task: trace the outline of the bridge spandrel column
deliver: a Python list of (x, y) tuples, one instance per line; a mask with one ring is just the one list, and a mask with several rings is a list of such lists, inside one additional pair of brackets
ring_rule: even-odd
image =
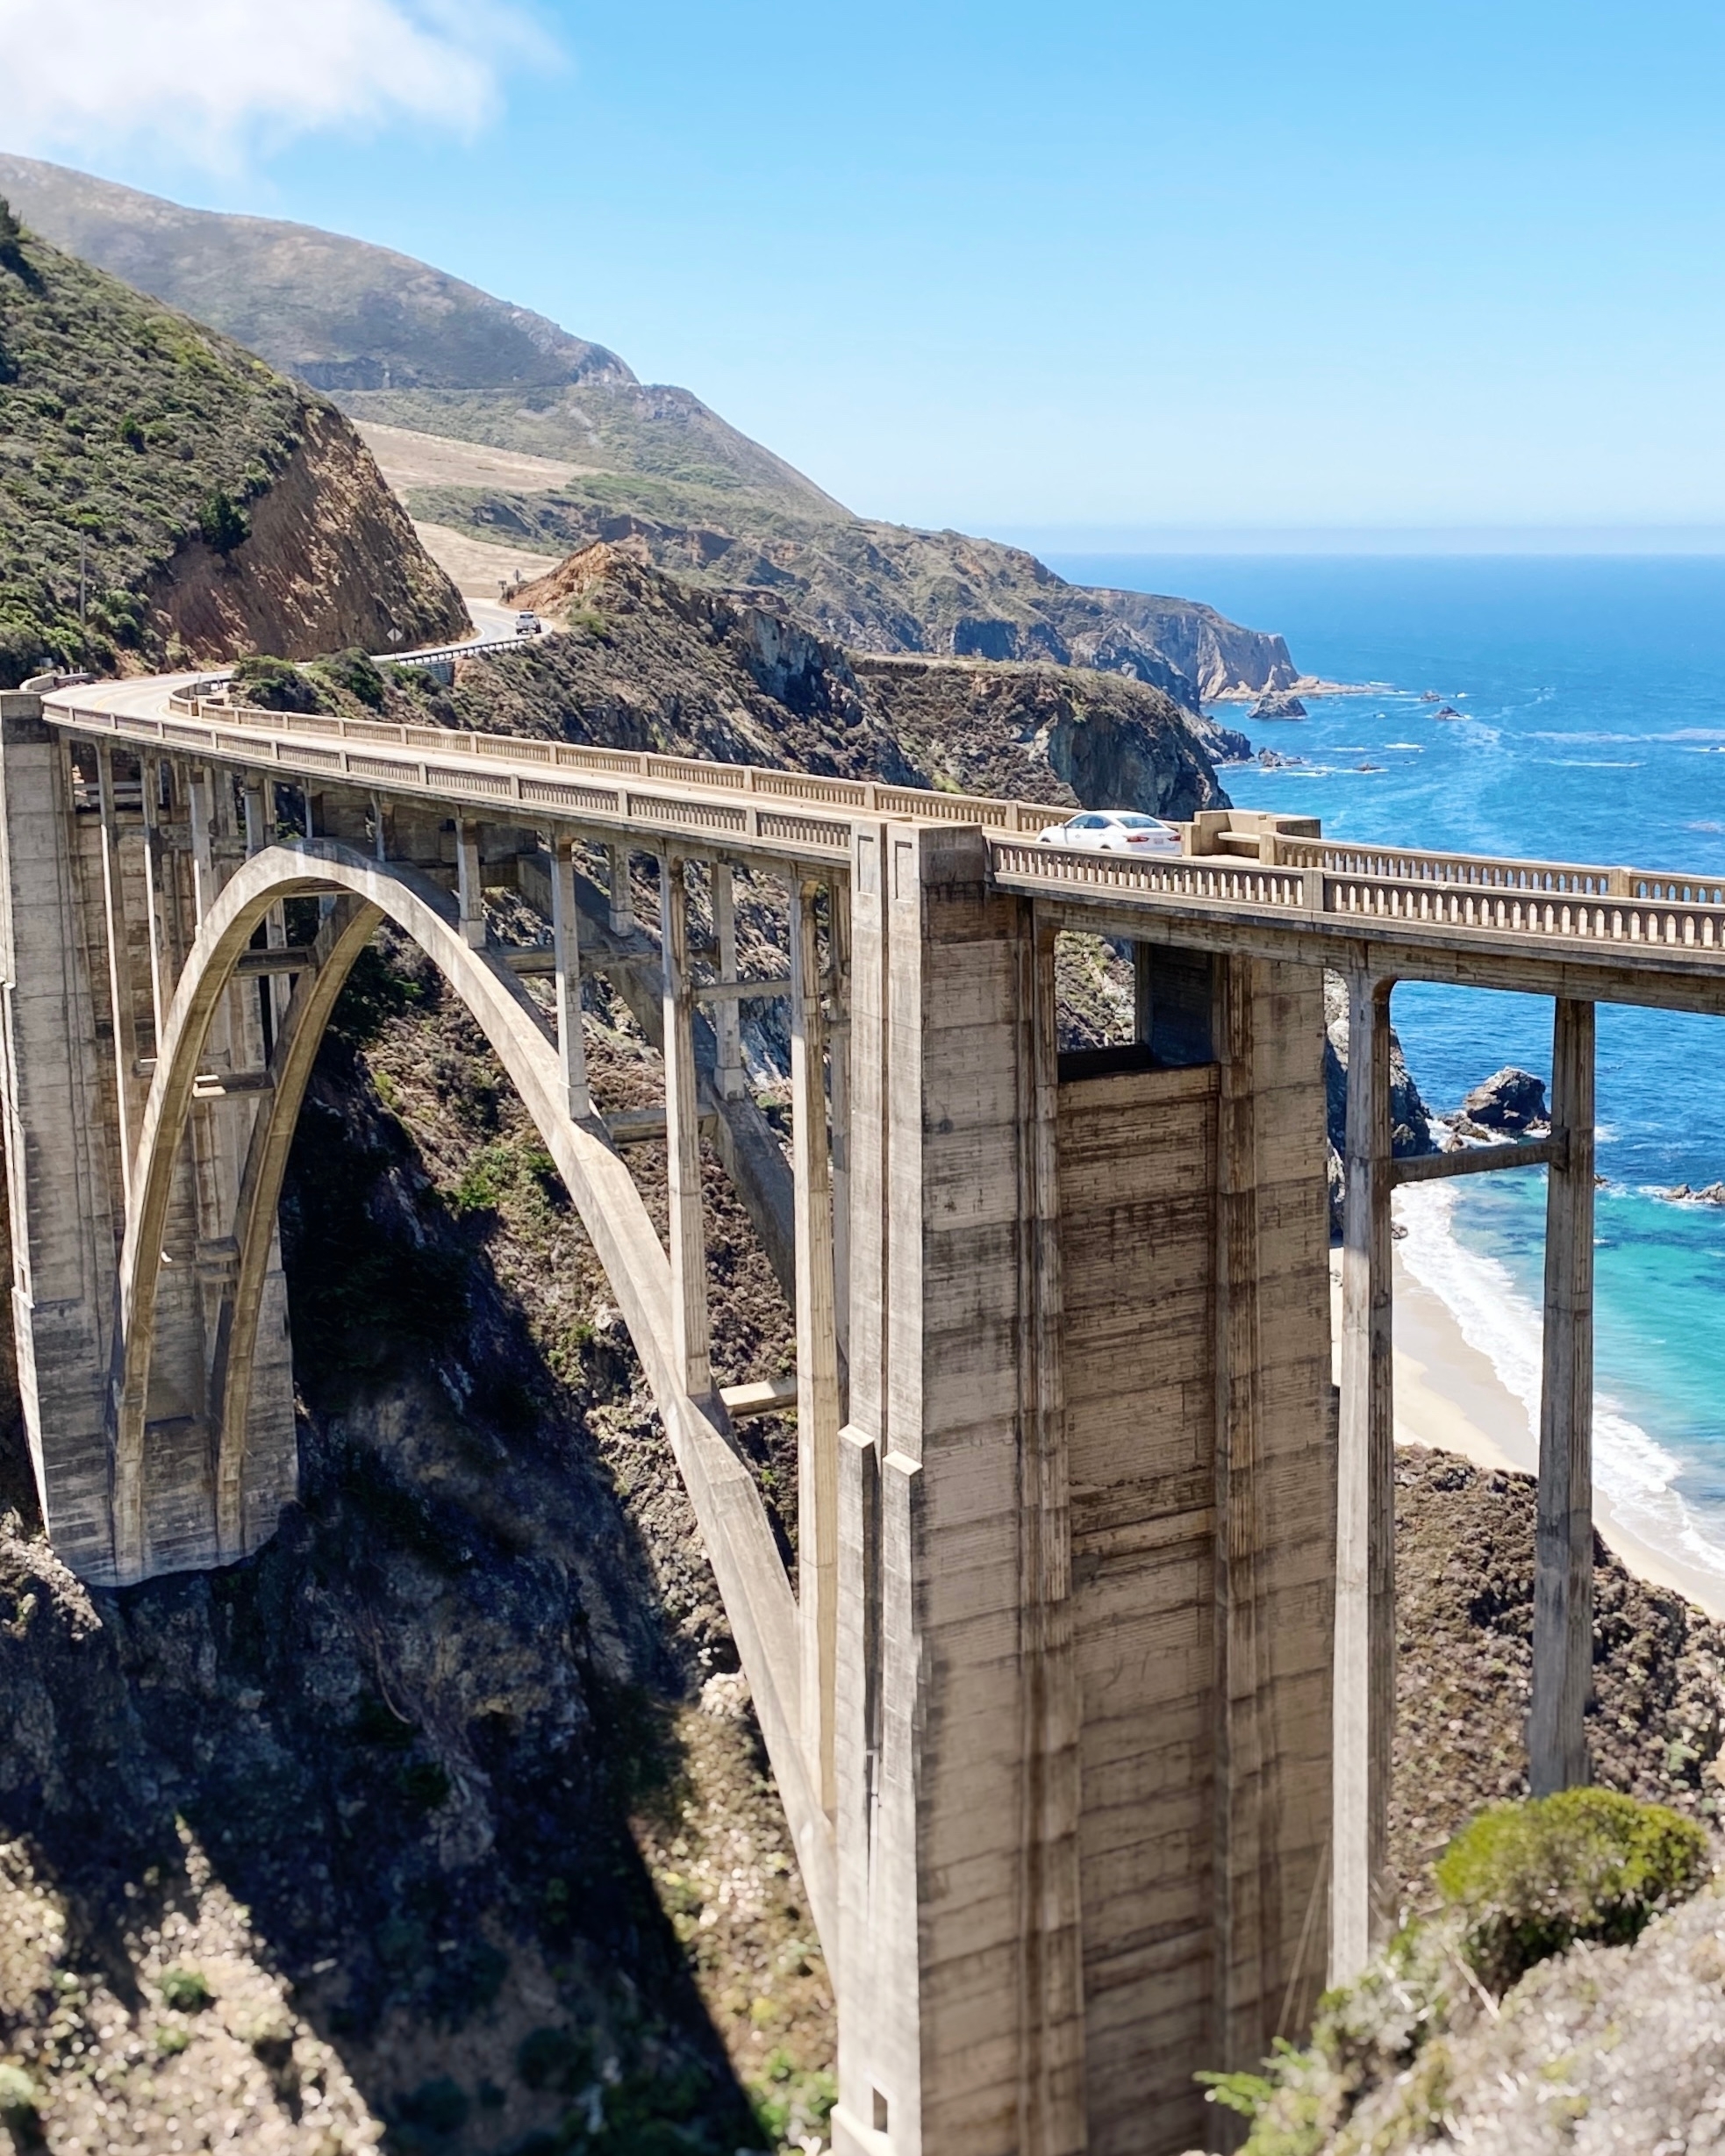
[(45, 1521), (58, 1552), (80, 1576), (98, 1583), (114, 1576), (105, 1390), (116, 1283), (114, 1229), (119, 1149), (101, 1079), (95, 1011), (108, 1005), (107, 981), (93, 984), (81, 876), (66, 749), (42, 722), (35, 697), (0, 694), (0, 994), (4, 995), (4, 1140), (13, 1259), (12, 1308), (24, 1417)]

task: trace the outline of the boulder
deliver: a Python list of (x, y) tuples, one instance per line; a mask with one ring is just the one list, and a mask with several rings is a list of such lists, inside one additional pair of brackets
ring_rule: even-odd
[(1253, 720), (1288, 720), (1303, 719), (1307, 716), (1306, 708), (1299, 698), (1289, 691), (1270, 690), (1261, 695), (1254, 706), (1250, 715)]
[(1531, 1072), (1512, 1066), (1503, 1068), (1466, 1095), (1462, 1105), (1462, 1116), (1469, 1122), (1492, 1132), (1524, 1133), (1533, 1126), (1549, 1121), (1544, 1082)]

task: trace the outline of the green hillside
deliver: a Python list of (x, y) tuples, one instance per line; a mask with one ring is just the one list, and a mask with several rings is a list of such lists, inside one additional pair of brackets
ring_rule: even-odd
[(685, 389), (641, 383), (616, 354), (422, 262), (361, 240), (289, 222), (197, 211), (41, 161), (0, 154), (0, 186), (29, 224), (56, 243), (242, 342), (278, 368), (332, 395), (352, 416), (626, 472), (640, 471), (748, 494), (805, 514), (844, 516), (842, 508), (783, 460), (737, 432)]
[[(376, 591), (394, 602), (388, 619), (437, 634), (463, 619), (454, 593), (419, 549), (350, 428), (321, 401), (237, 345), (34, 236), (0, 200), (0, 687), (55, 666), (103, 672), (167, 658), (175, 608), (159, 604), (176, 560), (195, 555), (194, 575), (218, 585), (227, 611), (258, 614), (246, 577), (247, 541), (260, 505), (316, 433), (324, 474), (338, 464), (377, 553)], [(370, 595), (316, 595), (298, 617), (311, 624), (343, 600), (360, 629)], [(316, 569), (295, 560), (292, 533), (271, 538), (272, 562), (311, 584)]]
[[(123, 650), (141, 651), (150, 639), (142, 586), (186, 539), (202, 534), (218, 552), (231, 551), (247, 528), (247, 504), (268, 487), (297, 445), (301, 392), (253, 355), (20, 229), (9, 209), (0, 219), (0, 680), (7, 685), (55, 663), (109, 671)], [(80, 625), (81, 580), (88, 598)]]

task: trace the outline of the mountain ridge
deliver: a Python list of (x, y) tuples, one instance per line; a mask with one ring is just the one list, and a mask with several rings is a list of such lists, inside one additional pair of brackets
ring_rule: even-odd
[(1172, 695), (1193, 713), (1206, 698), (1289, 686), (1298, 674), (1284, 644), (1190, 601), (1070, 587), (1028, 554), (963, 534), (920, 532), (858, 517), (770, 450), (737, 432), (687, 389), (642, 383), (613, 351), (401, 254), (311, 227), (190, 209), (36, 160), (0, 156), (0, 187), (47, 235), (254, 346), (275, 365), (322, 387), (354, 419), (571, 463), (580, 470), (554, 498), (433, 489), (411, 498), (417, 518), (566, 555), (597, 541), (639, 537), (662, 567), (712, 587), (772, 590), (822, 634), (871, 650), (1050, 661), (1126, 675)]

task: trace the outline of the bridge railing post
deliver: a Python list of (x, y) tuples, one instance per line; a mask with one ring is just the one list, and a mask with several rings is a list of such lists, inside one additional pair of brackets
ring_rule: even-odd
[(1553, 1137), (1563, 1140), (1563, 1157), (1549, 1167), (1535, 1553), (1532, 1688), (1528, 1737), (1530, 1787), (1536, 1796), (1586, 1782), (1591, 1776), (1584, 1718), (1592, 1684), (1593, 1325), (1595, 1013), (1591, 1002), (1558, 998), (1555, 1006), (1550, 1122)]
[(1349, 1029), (1335, 1628), (1333, 1832), (1330, 1963), (1331, 1982), (1349, 1981), (1362, 1969), (1393, 1917), (1387, 1867), (1387, 1826), (1395, 1698), (1393, 1386), (1392, 1344), (1389, 981), (1356, 971), (1348, 975)]

